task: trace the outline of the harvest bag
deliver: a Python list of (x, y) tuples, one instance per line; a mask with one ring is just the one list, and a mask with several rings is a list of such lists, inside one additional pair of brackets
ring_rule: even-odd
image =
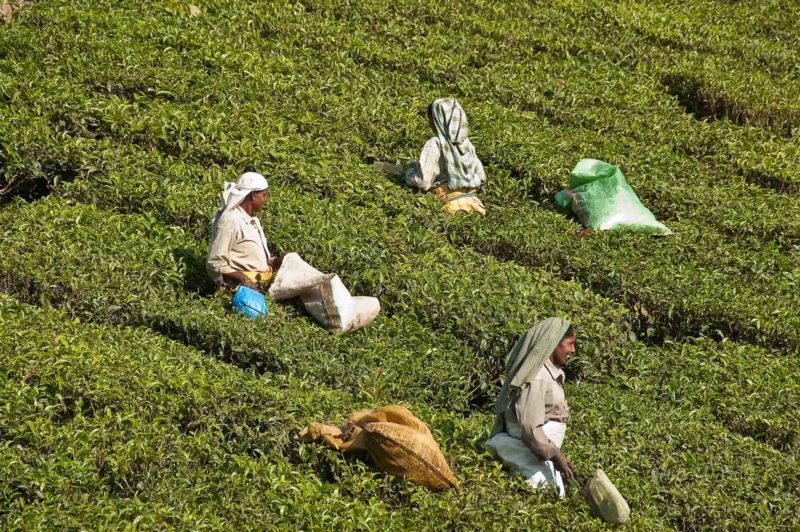
[(242, 285), (240, 285), (235, 292), (232, 301), (232, 305), (236, 312), (244, 315), (250, 318), (264, 318), (267, 313), (267, 307), (264, 295), (258, 291)]
[(654, 216), (641, 202), (627, 182), (619, 167), (594, 159), (582, 159), (571, 172), (570, 187), (558, 193), (555, 198), (556, 204), (562, 209), (575, 214), (584, 226), (597, 230), (624, 230), (648, 234), (661, 235), (671, 234), (670, 230), (656, 220)]
[[(517, 437), (512, 437), (509, 433), (514, 433), (514, 427), (508, 427), (509, 432), (500, 432), (487, 441), (487, 446), (491, 454), (500, 460), (508, 470), (515, 474), (523, 476), (528, 484), (537, 489), (554, 488), (560, 498), (564, 498), (565, 492), (563, 480), (560, 472), (556, 471), (552, 461), (543, 461), (536, 457), (524, 443)], [(541, 426), (545, 434), (558, 448), (562, 445), (566, 429), (566, 424), (558, 422), (550, 421)]]
[(384, 471), (392, 475), (401, 477), (437, 490), (447, 489), (456, 486), (457, 482), (429, 428), (406, 408), (398, 405), (392, 405), (370, 410), (357, 411), (351, 414), (347, 423), (341, 427), (317, 423), (310, 424), (300, 433), (300, 437), (306, 441), (317, 441), (344, 452), (366, 451), (377, 466)]
[(269, 290), (270, 297), (277, 301), (299, 297), (307, 310), (316, 320), (332, 332), (352, 332), (370, 324), (380, 311), (379, 301), (373, 297), (352, 297), (347, 289), (336, 274), (323, 274), (308, 264), (295, 253), (290, 253), (285, 256)]
[(623, 524), (628, 520), (630, 513), (630, 509), (627, 503), (617, 489), (610, 481), (602, 470), (597, 469), (594, 475), (586, 487), (585, 492), (586, 497), (595, 514), (602, 518), (606, 522), (618, 524)]

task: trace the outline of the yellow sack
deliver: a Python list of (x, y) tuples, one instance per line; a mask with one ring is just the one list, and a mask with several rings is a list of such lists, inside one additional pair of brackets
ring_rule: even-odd
[(348, 423), (341, 427), (317, 423), (310, 424), (300, 433), (300, 437), (306, 441), (317, 441), (344, 452), (366, 451), (378, 467), (390, 474), (401, 477), (437, 490), (442, 490), (457, 486), (457, 481), (427, 425), (418, 419), (407, 408), (397, 405), (392, 405), (371, 410), (356, 411), (350, 415)]
[(242, 273), (253, 283), (262, 287), (266, 286), (272, 278), (272, 270), (266, 271), (243, 271)]
[(482, 215), (486, 214), (485, 208), (481, 201), (476, 194), (476, 189), (469, 189), (453, 191), (452, 192), (446, 184), (431, 190), (435, 197), (441, 201), (445, 202), (444, 210), (449, 213), (455, 213), (459, 211), (472, 212), (476, 212)]

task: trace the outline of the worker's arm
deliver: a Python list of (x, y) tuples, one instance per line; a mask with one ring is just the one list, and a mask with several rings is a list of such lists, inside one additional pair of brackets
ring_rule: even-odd
[(426, 191), (434, 187), (436, 181), (440, 174), (440, 165), (439, 160), (441, 156), (441, 152), (438, 139), (435, 136), (427, 141), (421, 153), (419, 160), (415, 162), (407, 174), (405, 179), (407, 184)]
[(556, 446), (544, 433), (542, 426), (546, 421), (545, 415), (546, 393), (547, 382), (540, 380), (535, 380), (520, 388), (518, 397), (514, 405), (517, 417), (521, 430), (521, 438), (524, 444), (541, 460), (551, 460), (560, 453)]
[(573, 476), (571, 462), (545, 434), (542, 427), (546, 421), (545, 408), (547, 397), (547, 388), (550, 383), (542, 380), (535, 380), (520, 390), (518, 399), (515, 404), (517, 418), (521, 427), (521, 435), (523, 443), (541, 460), (552, 460), (555, 468), (568, 478)]
[(218, 222), (214, 236), (210, 246), (207, 262), (208, 270), (213, 273), (216, 282), (227, 281), (227, 284), (234, 286), (241, 284), (255, 289), (255, 285), (240, 271), (238, 271), (231, 267), (227, 258), (231, 247), (236, 238), (237, 228), (233, 218), (228, 216), (223, 215)]

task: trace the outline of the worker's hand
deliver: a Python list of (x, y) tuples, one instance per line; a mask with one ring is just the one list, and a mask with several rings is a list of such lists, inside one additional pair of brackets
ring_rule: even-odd
[(565, 478), (573, 477), (572, 466), (571, 462), (564, 454), (559, 454), (552, 459), (554, 466)]
[(244, 286), (251, 289), (256, 290), (259, 288), (257, 284), (250, 281), (251, 280), (248, 280), (240, 282), (240, 285)]
[(270, 265), (272, 272), (277, 272), (281, 265), (284, 257), (286, 255), (280, 255), (272, 258), (269, 265)]

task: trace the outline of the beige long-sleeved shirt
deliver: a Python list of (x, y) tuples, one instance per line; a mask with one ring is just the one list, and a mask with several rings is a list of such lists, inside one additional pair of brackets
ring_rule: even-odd
[[(414, 186), (424, 191), (427, 191), (443, 184), (447, 183), (449, 179), (447, 175), (446, 169), (442, 167), (446, 164), (441, 152), (440, 141), (438, 137), (432, 137), (427, 141), (422, 150), (419, 160), (413, 163), (409, 168), (405, 177), (406, 183), (411, 186)], [(482, 164), (478, 160), (478, 166), (477, 171), (480, 177), (481, 183), (485, 181), (485, 172)], [(464, 141), (469, 143), (469, 140)]]
[(242, 208), (237, 206), (223, 213), (212, 229), (211, 241), (207, 261), (207, 272), (217, 284), (224, 284), (222, 275), (239, 271), (257, 271), (261, 272), (269, 270), (269, 261), (271, 257), (263, 230), (258, 218), (248, 215)]
[(565, 373), (548, 359), (532, 381), (515, 390), (512, 395), (511, 403), (505, 413), (506, 431), (510, 436), (518, 438), (541, 460), (550, 460), (560, 452), (559, 448), (547, 437), (542, 429), (542, 425), (549, 421), (567, 422), (569, 412), (563, 386)]

